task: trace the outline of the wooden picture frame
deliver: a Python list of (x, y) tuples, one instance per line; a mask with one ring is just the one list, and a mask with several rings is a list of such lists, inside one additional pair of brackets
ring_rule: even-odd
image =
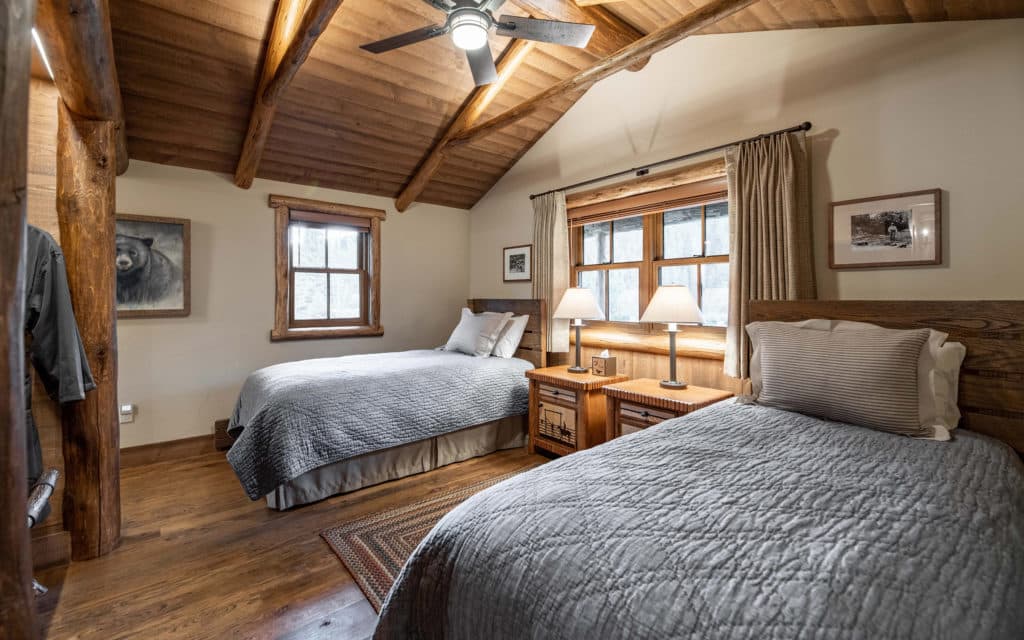
[[(115, 271), (118, 279), (116, 287), (118, 319), (186, 317), (191, 313), (191, 243), (190, 220), (181, 218), (124, 214), (116, 214), (117, 250)], [(146, 263), (142, 268), (137, 265), (139, 255), (146, 255)]]
[(503, 281), (507, 283), (512, 282), (528, 282), (532, 281), (533, 258), (532, 253), (532, 244), (507, 247), (503, 248)]
[(834, 202), (830, 205), (829, 228), (829, 266), (833, 269), (862, 269), (941, 265), (942, 261), (942, 189), (923, 190)]

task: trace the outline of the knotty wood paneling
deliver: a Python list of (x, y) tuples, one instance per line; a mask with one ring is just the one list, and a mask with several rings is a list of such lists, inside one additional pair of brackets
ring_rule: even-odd
[[(444, 20), (442, 14), (419, 0), (346, 0), (281, 98), (256, 177), (396, 197), (474, 88), (464, 55), (444, 36), (378, 56), (358, 49), (361, 44)], [(276, 1), (272, 0), (109, 0), (115, 53), (126, 115), (129, 152), (132, 158), (233, 174), (239, 158)], [(706, 33), (837, 26), (914, 21), (1024, 17), (1021, 1), (997, 0), (968, 3), (955, 0), (834, 0), (830, 2), (763, 0), (707, 29)], [(508, 127), (452, 151), (416, 201), (470, 208), (582, 95), (568, 95)], [(485, 122), (598, 61), (593, 52), (539, 43), (479, 120)], [(708, 0), (632, 0), (601, 5), (639, 32), (648, 33), (706, 4)], [(521, 3), (506, 2), (497, 13), (526, 16)], [(491, 35), (491, 49), (496, 58), (508, 46), (509, 39)]]

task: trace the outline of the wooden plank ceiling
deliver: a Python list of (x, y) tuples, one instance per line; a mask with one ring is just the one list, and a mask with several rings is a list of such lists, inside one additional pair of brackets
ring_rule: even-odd
[[(442, 14), (420, 0), (346, 0), (280, 99), (257, 177), (396, 197), (443, 133), (474, 87), (464, 55), (445, 36), (377, 56), (357, 48), (361, 44), (444, 20)], [(115, 56), (125, 108), (130, 156), (136, 159), (234, 174), (245, 136), (264, 49), (275, 8), (275, 0), (110, 0)], [(712, 33), (922, 21), (1024, 17), (1024, 0), (963, 1), (959, 0), (762, 0), (705, 30)], [(485, 138), (454, 148), (416, 201), (469, 208), (581, 97), (575, 93)], [(478, 121), (485, 122), (598, 61), (598, 56), (587, 51), (538, 43)], [(603, 6), (643, 34), (657, 30), (711, 0), (627, 0)], [(490, 35), (495, 58), (508, 46), (509, 39)], [(518, 2), (506, 2), (500, 13), (527, 15)]]

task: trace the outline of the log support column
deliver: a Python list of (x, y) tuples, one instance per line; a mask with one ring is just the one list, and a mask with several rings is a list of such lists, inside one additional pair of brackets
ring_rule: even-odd
[(37, 639), (31, 581), (31, 556), (26, 518), (27, 502), (27, 478), (24, 400), (24, 291), (25, 281), (24, 248), (26, 215), (28, 95), (32, 27), (35, 0), (6, 0), (0, 11), (0, 173), (0, 638)]
[(72, 300), (89, 364), (97, 386), (83, 401), (66, 404), (62, 411), (65, 470), (64, 522), (71, 535), (73, 560), (84, 560), (107, 554), (118, 544), (120, 534), (119, 453), (119, 427), (117, 411), (117, 368), (115, 286), (115, 187), (117, 126), (115, 122), (84, 119), (74, 114), (59, 100), (57, 178), (57, 211)]

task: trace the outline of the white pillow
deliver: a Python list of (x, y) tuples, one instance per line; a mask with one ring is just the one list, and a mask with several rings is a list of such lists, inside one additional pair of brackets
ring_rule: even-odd
[(511, 313), (496, 314), (492, 313), (474, 314), (467, 308), (462, 308), (460, 322), (454, 330), (445, 346), (445, 351), (456, 351), (479, 357), (486, 357), (490, 356), (500, 333), (511, 317)]
[[(959, 371), (966, 353), (964, 345), (955, 342), (945, 343), (948, 334), (930, 329), (929, 338), (919, 357), (918, 366), (918, 380), (919, 414), (922, 426), (931, 428), (934, 440), (949, 440), (949, 432), (958, 426), (961, 414), (957, 406)], [(877, 329), (882, 327), (870, 323), (813, 319), (799, 322), (763, 322), (751, 323), (747, 327), (753, 350), (750, 363), (750, 374), (753, 397), (755, 401), (761, 390), (762, 386), (758, 333), (759, 328), (768, 325), (786, 325), (809, 330), (824, 331), (860, 331)]]
[(529, 315), (513, 316), (504, 327), (498, 337), (497, 342), (493, 350), (492, 355), (503, 358), (512, 358), (518, 348), (524, 334), (529, 319)]

